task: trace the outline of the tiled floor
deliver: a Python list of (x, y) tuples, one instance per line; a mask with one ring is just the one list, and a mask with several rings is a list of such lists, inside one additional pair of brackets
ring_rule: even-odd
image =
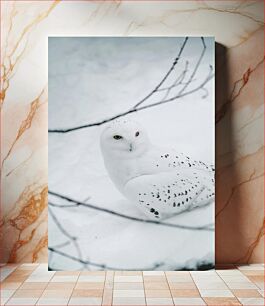
[(146, 305), (150, 306), (167, 305), (264, 305), (264, 264), (237, 266), (228, 266), (218, 267), (217, 270), (195, 272), (181, 271), (172, 272), (150, 271), (143, 272), (139, 271), (130, 272), (122, 271), (110, 271), (104, 272), (100, 271), (66, 272), (47, 272), (47, 264), (28, 264), (16, 265), (9, 264), (1, 267), (1, 305), (96, 305)]

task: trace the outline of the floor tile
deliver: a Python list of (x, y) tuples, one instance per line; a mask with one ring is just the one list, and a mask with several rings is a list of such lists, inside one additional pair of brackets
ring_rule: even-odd
[(64, 275), (58, 275), (60, 276), (55, 275), (51, 280), (51, 282), (76, 282), (78, 278), (78, 275), (73, 275), (69, 276), (68, 274), (68, 276)]
[(96, 275), (98, 276), (81, 275), (80, 275), (78, 279), (78, 282), (104, 282), (105, 280), (105, 276), (100, 276)]
[(41, 296), (41, 298), (69, 298), (71, 296), (72, 290), (44, 290)]
[(233, 293), (229, 290), (210, 290), (206, 289), (208, 290), (200, 290), (200, 295), (203, 297), (234, 297)]
[(153, 298), (158, 297), (165, 298), (169, 298), (171, 297), (171, 293), (170, 290), (145, 290), (145, 296), (148, 298)]
[(240, 302), (244, 305), (262, 305), (264, 306), (264, 298), (238, 298)]
[(1, 288), (0, 295), (0, 296), (6, 298), (10, 298), (15, 292), (15, 290), (4, 290), (6, 289), (2, 290)]
[(173, 297), (200, 297), (199, 291), (196, 289), (173, 289), (175, 290), (171, 290), (171, 293)]
[(37, 282), (33, 283), (29, 282), (24, 282), (20, 287), (19, 289), (23, 289), (32, 290), (36, 289), (43, 290), (47, 287), (48, 283), (46, 282)]
[(256, 275), (250, 276), (251, 275), (247, 276), (248, 280), (252, 282), (264, 282), (264, 276), (260, 275)]
[(123, 306), (130, 305), (136, 306), (141, 305), (146, 305), (145, 298), (137, 297), (113, 297), (113, 305), (119, 305)]
[(165, 271), (164, 273), (167, 275), (178, 276), (189, 275), (189, 276), (191, 275), (189, 271)]
[(53, 276), (54, 275), (46, 275), (42, 276), (38, 275), (32, 275), (28, 277), (25, 282), (49, 282)]
[(143, 276), (155, 276), (153, 275), (165, 276), (165, 272), (163, 271), (143, 271)]
[(72, 295), (72, 297), (102, 297), (103, 295), (103, 289), (74, 289)]
[(19, 290), (21, 289), (18, 290), (14, 293), (13, 298), (39, 298), (42, 294), (43, 290), (36, 289), (24, 290)]
[(19, 269), (27, 270), (31, 270), (32, 271), (36, 269), (39, 265), (34, 263), (27, 263), (19, 265)]
[(83, 273), (85, 272), (75, 271), (56, 271), (55, 274), (55, 276), (74, 276), (78, 275), (77, 276), (81, 274), (79, 273)]
[(14, 290), (18, 289), (22, 284), (23, 283), (13, 282), (4, 282), (6, 281), (2, 282), (0, 286), (1, 286), (1, 289), (5, 289)]
[(17, 266), (10, 267), (4, 266), (5, 267), (1, 267), (0, 274), (0, 280), (2, 281), (8, 277), (16, 268)]
[(166, 282), (167, 280), (165, 276), (157, 275), (148, 275), (150, 276), (144, 276), (143, 278), (145, 283), (146, 282)]
[(115, 290), (117, 289), (113, 290), (113, 298), (120, 297), (145, 297), (144, 290)]
[(36, 305), (49, 305), (53, 306), (56, 305), (61, 306), (68, 305), (69, 298), (40, 298), (37, 303)]
[(227, 282), (250, 282), (249, 278), (243, 275), (234, 275), (236, 276), (228, 275), (225, 275), (221, 276), (224, 281)]
[(265, 297), (264, 290), (258, 290), (258, 291), (262, 297)]
[(202, 290), (203, 289), (214, 289), (212, 290), (216, 289), (217, 290), (228, 289), (225, 283), (223, 282), (213, 283), (215, 282), (201, 282), (197, 283), (197, 282), (195, 283), (198, 288)]
[(15, 305), (17, 306), (24, 305), (28, 306), (35, 305), (38, 299), (39, 298), (11, 298), (11, 300), (10, 298), (6, 304), (7, 305)]
[(104, 283), (102, 282), (77, 282), (75, 286), (75, 289), (103, 289), (104, 287)]
[(115, 271), (115, 276), (142, 276), (143, 272), (142, 274), (142, 271)]
[(200, 275), (209, 276), (214, 275), (216, 274), (216, 270), (214, 269), (210, 269), (212, 270), (204, 270), (200, 271), (202, 270), (198, 270), (190, 271), (191, 276), (192, 275), (196, 275), (196, 274)]
[(11, 275), (13, 274), (9, 275), (6, 279), (5, 277), (5, 282), (20, 282), (20, 283), (24, 282), (27, 278), (29, 276), (19, 275)]
[(244, 305), (263, 305), (264, 287), (264, 270), (264, 265), (242, 265), (239, 270), (223, 265), (221, 270), (213, 271), (165, 271), (80, 271), (63, 271), (53, 272), (47, 270), (47, 264), (32, 264), (28, 265), (16, 265), (4, 266), (6, 270), (6, 278), (1, 284), (1, 303), (7, 303), (7, 305), (51, 305), (74, 305), (97, 305), (112, 306), (112, 298), (115, 305), (146, 305), (150, 306), (167, 305), (173, 305), (173, 299), (176, 305), (219, 305), (240, 305), (239, 299)]
[(208, 305), (217, 306), (226, 305), (224, 306), (233, 305), (241, 305), (239, 301), (235, 298), (231, 298), (213, 297), (205, 297), (204, 300), (207, 304)]
[(116, 289), (120, 290), (118, 289), (129, 290), (137, 290), (144, 289), (144, 285), (143, 282), (138, 282), (140, 283), (114, 283), (114, 287), (115, 291)]
[(111, 306), (112, 304), (112, 297), (113, 293), (112, 290), (108, 290), (104, 289), (102, 301), (102, 306)]
[(234, 276), (239, 275), (243, 275), (243, 270), (242, 272), (236, 269), (228, 269), (226, 270), (216, 270), (217, 274), (220, 275), (229, 275)]
[(187, 305), (191, 306), (192, 305), (206, 305), (202, 298), (174, 298), (173, 301), (174, 299), (174, 304), (176, 305), (180, 305), (182, 306)]
[(227, 285), (229, 289), (258, 289), (258, 287), (252, 283), (251, 282), (247, 283), (249, 282), (226, 282), (226, 286)]
[(264, 270), (243, 270), (242, 273), (247, 276), (263, 276), (264, 278)]
[(101, 305), (102, 299), (100, 298), (89, 298), (83, 297), (85, 298), (71, 298), (68, 303), (68, 305), (74, 305), (78, 306), (85, 305), (87, 306), (92, 305), (94, 306)]
[(172, 275), (171, 277), (171, 275), (167, 275), (167, 278), (168, 282), (193, 282), (193, 280), (190, 275), (176, 276)]
[(188, 282), (184, 283), (177, 282), (173, 283), (169, 283), (169, 286), (171, 290), (174, 289), (197, 289), (196, 285), (194, 285), (196, 284), (192, 282)]
[(255, 284), (259, 289), (264, 290), (265, 283), (263, 282), (255, 282)]
[(237, 267), (238, 269), (243, 271), (244, 270), (263, 270), (264, 272), (264, 266), (263, 266), (260, 264), (251, 264), (249, 265), (237, 265)]
[(144, 284), (145, 289), (151, 289), (162, 290), (169, 289), (168, 283), (166, 282), (148, 282)]
[[(82, 271), (81, 270), (80, 275), (95, 276), (102, 276), (106, 277), (104, 276), (110, 271)], [(113, 271), (112, 271), (113, 273), (115, 272)]]
[(72, 290), (74, 288), (77, 283), (73, 282), (61, 283), (63, 282), (52, 282), (48, 283), (45, 289), (50, 290)]
[(142, 276), (116, 276), (115, 274), (114, 278), (114, 282), (142, 282), (143, 280)]
[(261, 297), (261, 295), (259, 291), (254, 289), (234, 289), (236, 290), (231, 290), (236, 297), (250, 297), (248, 298), (257, 297)]
[(8, 297), (2, 297), (1, 295), (0, 300), (0, 305), (5, 305), (6, 303), (9, 299)]
[(173, 306), (174, 304), (172, 298), (146, 298), (146, 304), (152, 306), (164, 305), (168, 306), (172, 305)]

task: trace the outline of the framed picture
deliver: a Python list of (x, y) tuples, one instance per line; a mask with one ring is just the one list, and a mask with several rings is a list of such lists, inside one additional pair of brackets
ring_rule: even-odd
[(215, 200), (214, 165), (214, 37), (49, 37), (49, 77), (49, 270), (191, 270), (212, 269), (214, 265), (214, 204)]

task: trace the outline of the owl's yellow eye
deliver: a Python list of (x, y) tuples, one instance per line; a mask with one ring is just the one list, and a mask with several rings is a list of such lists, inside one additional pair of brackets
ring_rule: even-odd
[(135, 137), (138, 137), (140, 133), (139, 132), (138, 130), (135, 134)]
[(116, 140), (119, 140), (123, 138), (123, 137), (119, 135), (115, 135), (112, 137)]

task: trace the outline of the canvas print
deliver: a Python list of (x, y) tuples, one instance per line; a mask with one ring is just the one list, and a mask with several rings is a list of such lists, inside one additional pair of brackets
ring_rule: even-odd
[(49, 270), (205, 270), (214, 268), (214, 204), (215, 200), (214, 139), (214, 37), (50, 37), (48, 43), (49, 103), (49, 194), (48, 202), (49, 218)]

